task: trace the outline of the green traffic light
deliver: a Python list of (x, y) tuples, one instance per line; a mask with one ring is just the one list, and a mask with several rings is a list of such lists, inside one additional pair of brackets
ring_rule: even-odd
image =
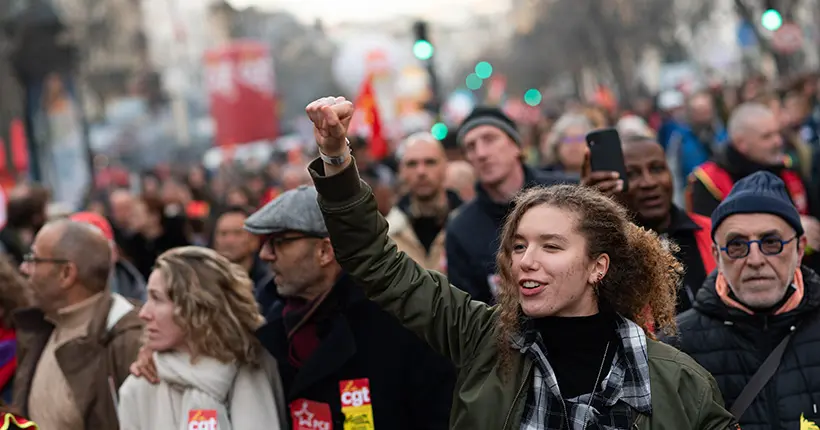
[(466, 77), (465, 83), (468, 89), (473, 90), (477, 90), (481, 88), (483, 81), (477, 74), (472, 73)]
[(491, 76), (493, 72), (493, 68), (491, 64), (485, 61), (482, 61), (477, 64), (475, 68), (475, 72), (478, 77), (482, 79), (487, 79)]
[(535, 89), (528, 89), (524, 95), (524, 100), (527, 105), (532, 106), (536, 106), (540, 104), (542, 100), (542, 96), (539, 90)]
[(431, 129), (431, 133), (435, 139), (441, 141), (447, 136), (448, 132), (448, 128), (446, 124), (440, 122), (433, 125)]
[(761, 22), (763, 27), (767, 30), (771, 31), (775, 31), (780, 28), (783, 24), (783, 19), (781, 13), (774, 9), (767, 9), (763, 14), (761, 18)]
[(420, 60), (428, 60), (433, 57), (434, 49), (431, 43), (425, 40), (419, 40), (415, 42), (413, 48), (413, 52), (416, 58)]

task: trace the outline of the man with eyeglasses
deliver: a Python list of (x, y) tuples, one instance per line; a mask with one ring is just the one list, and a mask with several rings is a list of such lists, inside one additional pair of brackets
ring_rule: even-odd
[(98, 229), (87, 224), (62, 219), (45, 225), (35, 236), (30, 253), (26, 254), (20, 269), (27, 279), (35, 300), (36, 308), (21, 310), (14, 314), (14, 325), (17, 330), (18, 349), (16, 356), (18, 365), (14, 382), (13, 404), (22, 414), (36, 422), (44, 429), (119, 429), (116, 412), (117, 390), (129, 373), (129, 366), (137, 356), (143, 326), (137, 315), (138, 309), (121, 295), (112, 293), (108, 287), (111, 264), (111, 249), (108, 241)]
[(693, 308), (679, 316), (679, 335), (669, 340), (714, 375), (726, 402), (744, 430), (801, 428), (810, 423), (820, 423), (820, 307), (820, 276), (801, 264), (807, 241), (799, 213), (791, 201), (785, 183), (772, 173), (760, 171), (738, 181), (732, 190), (711, 215), (713, 248), (718, 270), (709, 277), (698, 292)]
[[(400, 430), (447, 429), (455, 372), (450, 362), (434, 352), (420, 339), (400, 325), (397, 320), (366, 299), (363, 292), (338, 264), (317, 200), (317, 193), (314, 187), (302, 186), (282, 194), (245, 220), (245, 229), (262, 238), (261, 259), (268, 263), (274, 275), (276, 294), (279, 298), (266, 314), (267, 324), (256, 333), (262, 343), (277, 359), (293, 428), (346, 428), (358, 422), (364, 428), (380, 428)], [(300, 427), (306, 416), (312, 416), (323, 423), (312, 427)]]

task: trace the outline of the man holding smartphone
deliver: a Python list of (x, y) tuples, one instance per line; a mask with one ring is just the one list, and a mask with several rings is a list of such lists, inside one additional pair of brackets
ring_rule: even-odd
[(686, 269), (677, 307), (678, 314), (691, 308), (698, 290), (706, 278), (715, 269), (715, 262), (712, 254), (711, 225), (709, 218), (692, 213), (688, 213), (674, 204), (674, 177), (669, 167), (663, 147), (645, 131), (631, 130), (624, 132), (622, 143), (622, 156), (628, 187), (624, 193), (621, 183), (618, 172), (606, 171), (592, 171), (588, 161), (582, 180), (584, 184), (596, 187), (604, 193), (617, 199), (635, 215), (635, 222), (640, 225), (670, 239), (681, 248), (677, 256)]

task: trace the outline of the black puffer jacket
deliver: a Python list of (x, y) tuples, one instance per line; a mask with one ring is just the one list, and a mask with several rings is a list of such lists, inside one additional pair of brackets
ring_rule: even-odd
[(820, 276), (803, 266), (804, 297), (796, 309), (780, 315), (750, 315), (740, 310), (728, 307), (718, 296), (715, 286), (716, 273), (709, 277), (699, 291), (693, 308), (679, 316), (679, 336), (669, 341), (691, 357), (715, 376), (728, 408), (732, 405), (759, 367), (792, 327), (797, 327), (776, 373), (739, 420), (743, 430), (800, 430), (801, 415), (807, 421), (820, 423), (820, 331)]

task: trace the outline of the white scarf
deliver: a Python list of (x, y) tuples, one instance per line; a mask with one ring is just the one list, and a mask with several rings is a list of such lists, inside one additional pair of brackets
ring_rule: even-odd
[(160, 382), (149, 396), (154, 398), (141, 399), (149, 404), (151, 417), (135, 417), (141, 421), (151, 421), (151, 425), (139, 427), (144, 428), (189, 430), (189, 411), (215, 411), (219, 430), (282, 429), (277, 402), (284, 400), (275, 398), (271, 378), (263, 367), (253, 369), (247, 366), (239, 368), (234, 364), (225, 364), (211, 358), (202, 357), (192, 364), (188, 353), (172, 353), (155, 353), (154, 357)]

